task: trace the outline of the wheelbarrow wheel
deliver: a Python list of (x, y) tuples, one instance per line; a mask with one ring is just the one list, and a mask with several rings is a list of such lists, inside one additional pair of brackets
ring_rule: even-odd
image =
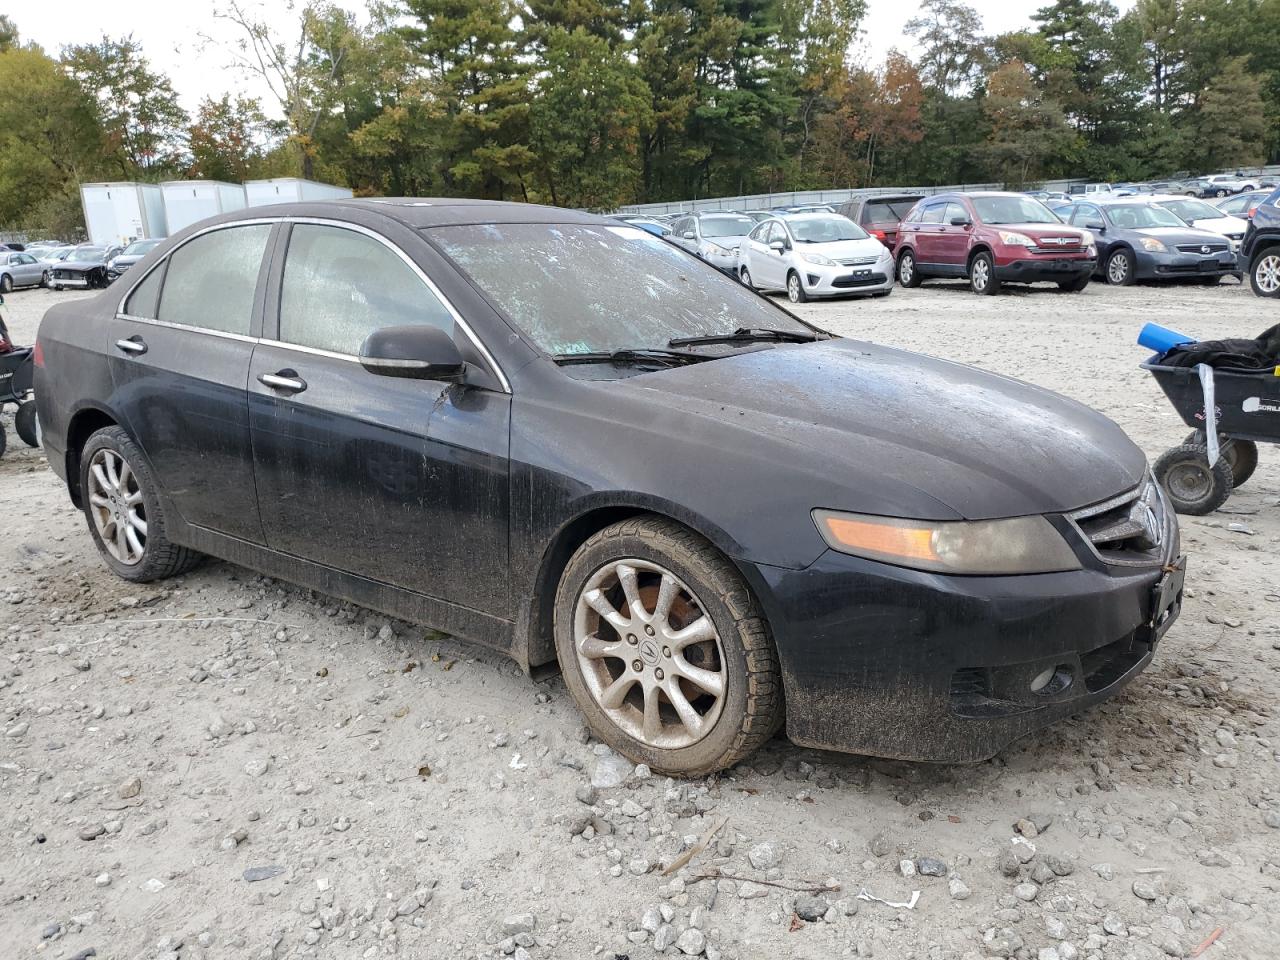
[(21, 439), (30, 447), (37, 448), (39, 444), (36, 414), (36, 405), (34, 400), (28, 400), (19, 404), (15, 417), (15, 429)]
[(1208, 452), (1205, 445), (1197, 443), (1186, 443), (1169, 450), (1158, 459), (1153, 469), (1156, 478), (1168, 495), (1177, 513), (1196, 516), (1209, 514), (1224, 504), (1234, 490), (1234, 479), (1231, 465), (1224, 455), (1211, 467), (1208, 462)]
[(7, 439), (5, 429), (2, 423), (0, 426), (0, 458), (3, 458), (7, 445)]
[[(1233, 476), (1233, 489), (1237, 489), (1244, 485), (1253, 475), (1258, 465), (1258, 448), (1254, 441), (1239, 439), (1232, 439), (1220, 434), (1221, 455), (1230, 465)], [(1183, 444), (1205, 444), (1203, 433), (1196, 431), (1188, 435)]]

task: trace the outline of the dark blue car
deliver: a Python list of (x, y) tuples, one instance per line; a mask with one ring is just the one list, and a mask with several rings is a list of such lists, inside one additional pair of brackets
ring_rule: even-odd
[(1242, 276), (1229, 239), (1222, 235), (1190, 226), (1170, 210), (1137, 197), (1080, 201), (1055, 207), (1055, 212), (1067, 222), (1092, 232), (1098, 251), (1098, 273), (1111, 284), (1126, 285), (1141, 280), (1190, 278), (1209, 285), (1215, 284), (1224, 276)]

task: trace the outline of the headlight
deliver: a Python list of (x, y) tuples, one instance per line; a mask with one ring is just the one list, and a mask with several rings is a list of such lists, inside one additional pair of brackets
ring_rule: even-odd
[(703, 256), (711, 258), (727, 258), (733, 256), (735, 251), (717, 244), (707, 243), (704, 249)]
[(863, 515), (818, 509), (812, 513), (819, 530), (831, 550), (924, 571), (954, 574), (991, 575), (1045, 573), (1080, 569), (1080, 563), (1070, 545), (1045, 517), (1033, 516), (983, 521), (920, 521)]
[(831, 259), (820, 254), (812, 253), (801, 254), (801, 259), (812, 264), (824, 266), (836, 266), (835, 262)]
[(1095, 243), (1088, 243), (1085, 247), (1085, 252), (1087, 256), (1093, 257), (1097, 257), (1097, 249)]
[(1028, 247), (1032, 247), (1036, 246), (1035, 241), (1027, 235), (1015, 232), (1003, 231), (999, 231), (999, 235), (1001, 242), (1007, 245), (1012, 245)]
[(1155, 252), (1167, 252), (1168, 249), (1165, 244), (1156, 238), (1148, 237), (1143, 237), (1140, 242), (1143, 248), (1148, 251)]

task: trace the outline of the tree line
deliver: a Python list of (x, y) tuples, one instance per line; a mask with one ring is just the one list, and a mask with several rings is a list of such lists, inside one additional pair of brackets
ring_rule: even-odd
[(239, 39), (224, 49), (228, 64), (255, 78), (267, 102), (229, 94), (205, 100), (188, 116), (172, 85), (130, 36), (64, 47), (56, 56), (22, 40), (12, 20), (0, 17), (0, 224), (69, 233), (79, 218), (78, 183), (89, 180), (304, 176), (349, 185), (359, 194), (476, 196), (605, 209), (627, 203), (773, 191), (902, 184), (1002, 182), (1016, 188), (1059, 176), (1128, 181), (1280, 160), (1280, 0), (1141, 0), (1123, 16), (1109, 0), (1055, 0), (1036, 11), (1031, 29), (989, 36), (976, 9), (960, 0), (926, 0), (904, 27), (920, 51), (914, 60), (894, 49), (876, 63), (853, 57), (867, 0), (397, 0), (372, 4), (363, 19), (323, 0), (306, 2), (288, 34), (275, 31), (241, 0), (231, 0), (212, 13)]

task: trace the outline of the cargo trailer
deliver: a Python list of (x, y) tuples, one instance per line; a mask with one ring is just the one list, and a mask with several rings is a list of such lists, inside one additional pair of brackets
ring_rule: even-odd
[(89, 240), (95, 244), (123, 244), (135, 239), (163, 238), (169, 234), (161, 188), (154, 184), (130, 182), (82, 183), (81, 188), (82, 203)]
[(246, 206), (245, 190), (242, 185), (210, 180), (179, 180), (162, 183), (161, 187), (169, 231), (175, 233), (194, 223), (219, 214), (242, 209)]
[(350, 198), (353, 194), (350, 189), (299, 178), (278, 178), (265, 180), (250, 180), (245, 183), (246, 200), (249, 207), (254, 207), (272, 204), (330, 199)]

